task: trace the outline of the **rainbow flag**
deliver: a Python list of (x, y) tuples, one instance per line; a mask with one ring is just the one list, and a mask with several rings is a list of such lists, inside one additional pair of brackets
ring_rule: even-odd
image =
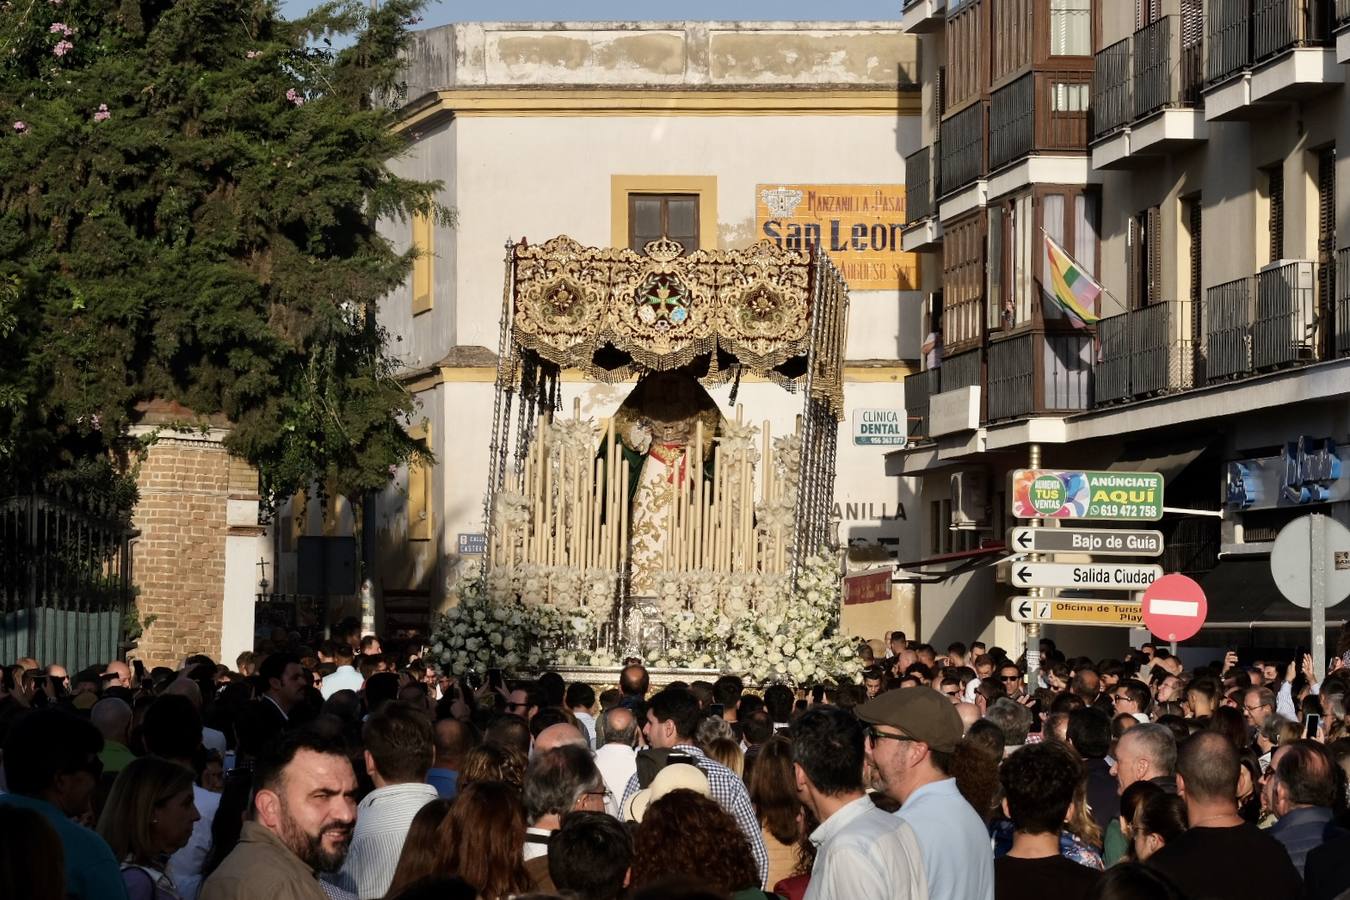
[(1044, 238), (1047, 262), (1048, 282), (1043, 285), (1044, 292), (1070, 320), (1076, 328), (1084, 328), (1099, 321), (1098, 300), (1103, 291), (1101, 284), (1094, 279), (1049, 235), (1045, 233)]

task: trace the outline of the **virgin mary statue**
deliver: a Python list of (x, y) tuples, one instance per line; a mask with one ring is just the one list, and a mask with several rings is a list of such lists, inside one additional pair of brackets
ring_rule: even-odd
[[(625, 462), (629, 465), (631, 593), (636, 597), (655, 595), (655, 575), (663, 569), (669, 524), (669, 512), (676, 488), (692, 477), (712, 478), (712, 448), (723, 419), (714, 401), (695, 377), (683, 373), (665, 372), (646, 375), (622, 403), (615, 417), (616, 437)], [(703, 446), (693, 447), (699, 421), (703, 424)]]

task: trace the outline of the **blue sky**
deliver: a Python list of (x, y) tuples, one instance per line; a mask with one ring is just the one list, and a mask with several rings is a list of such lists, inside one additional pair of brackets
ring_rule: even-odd
[[(459, 21), (724, 20), (897, 20), (903, 0), (833, 0), (829, 4), (802, 0), (682, 0), (674, 3), (651, 0), (429, 0), (421, 28)], [(282, 5), (287, 16), (300, 14), (317, 4), (317, 0), (283, 0)]]

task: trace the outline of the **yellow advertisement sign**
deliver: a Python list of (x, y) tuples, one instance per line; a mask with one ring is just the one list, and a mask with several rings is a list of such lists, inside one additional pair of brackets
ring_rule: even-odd
[(860, 185), (800, 184), (769, 184), (756, 186), (756, 238), (766, 239), (786, 249), (801, 250), (819, 246), (826, 250), (852, 290), (918, 290), (920, 283), (918, 255), (901, 250), (901, 232), (906, 216), (906, 190), (903, 184)]

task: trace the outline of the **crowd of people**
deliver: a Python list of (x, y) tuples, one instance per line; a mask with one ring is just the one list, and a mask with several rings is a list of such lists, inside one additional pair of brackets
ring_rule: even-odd
[(996, 646), (952, 644), (943, 652), (893, 632), (886, 648), (859, 647), (866, 668), (859, 684), (746, 686), (737, 676), (652, 687), (647, 669), (630, 659), (613, 687), (567, 682), (555, 671), (509, 681), (500, 672), (450, 673), (346, 625), (313, 649), (281, 631), (229, 667), (201, 655), (153, 671), (118, 661), (76, 673), (29, 658), (3, 668), (0, 689), (0, 896), (38, 900), (346, 900), (470, 898), (841, 900), (884, 897), (905, 900), (1261, 900), (1350, 898), (1350, 719), (1350, 637), (1343, 638), (1326, 677), (1317, 681), (1311, 659), (1241, 661), (1237, 653), (1189, 669), (1165, 648), (1146, 644), (1115, 659), (1069, 658), (1045, 640), (1034, 672)]

